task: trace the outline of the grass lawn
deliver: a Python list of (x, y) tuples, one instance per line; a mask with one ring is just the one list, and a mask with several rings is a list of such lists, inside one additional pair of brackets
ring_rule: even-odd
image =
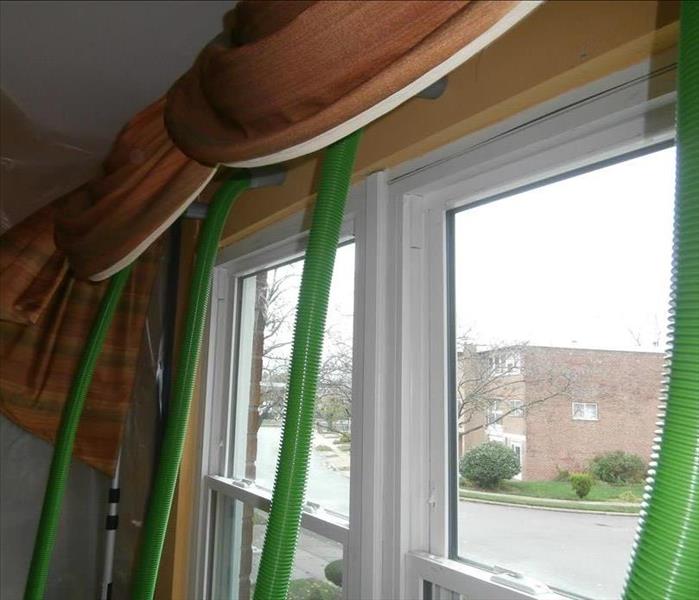
[(614, 504), (598, 502), (576, 501), (542, 498), (534, 498), (512, 494), (500, 493), (484, 493), (461, 488), (460, 498), (466, 500), (521, 505), (529, 507), (539, 507), (570, 510), (579, 510), (593, 512), (602, 512), (625, 513), (637, 515), (639, 511), (639, 505), (627, 503)]
[[(568, 481), (508, 481), (501, 483), (499, 488), (492, 490), (482, 490), (503, 494), (579, 501)], [(596, 481), (587, 497), (583, 499), (587, 501), (632, 502), (638, 502), (642, 499), (644, 483), (620, 485), (612, 485), (604, 482)], [(468, 482), (463, 488), (477, 490), (479, 489)]]

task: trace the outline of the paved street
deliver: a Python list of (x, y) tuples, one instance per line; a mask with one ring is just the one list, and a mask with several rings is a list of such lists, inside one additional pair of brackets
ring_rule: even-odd
[(469, 502), (459, 502), (459, 549), (462, 556), (484, 564), (497, 565), (532, 576), (549, 585), (600, 600), (619, 598), (637, 522), (635, 517), (552, 511)]
[[(463, 557), (489, 565), (496, 565), (534, 577), (551, 586), (599, 600), (613, 600), (620, 595), (636, 526), (636, 516), (610, 516), (592, 513), (563, 512), (460, 501), (459, 506), (460, 553)], [(311, 479), (309, 498), (346, 515), (349, 502), (349, 472), (339, 472), (328, 467), (328, 454), (314, 450), (311, 459)], [(324, 579), (323, 566), (342, 555), (339, 545), (305, 531), (300, 543), (294, 573), (294, 578), (313, 577)], [(271, 487), (273, 479), (279, 436), (278, 427), (261, 428), (258, 461), (258, 480)], [(264, 526), (256, 526), (254, 543), (261, 549)], [(330, 441), (320, 439), (317, 443), (331, 445)]]
[[(462, 556), (487, 565), (496, 565), (534, 577), (552, 586), (598, 600), (610, 600), (619, 598), (636, 525), (635, 517), (552, 511), (468, 502), (459, 502), (459, 524), (460, 552)], [(325, 579), (323, 571), (328, 562), (342, 557), (342, 550), (339, 544), (302, 530), (293, 577)], [(264, 525), (256, 525), (254, 535), (256, 548), (254, 566), (255, 574), (264, 535)]]

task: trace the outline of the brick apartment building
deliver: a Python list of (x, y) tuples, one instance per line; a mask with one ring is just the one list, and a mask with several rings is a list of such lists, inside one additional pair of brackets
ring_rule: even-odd
[(655, 352), (614, 351), (556, 347), (519, 346), (483, 351), (468, 346), (459, 354), (458, 383), (459, 454), (486, 440), (501, 441), (519, 454), (522, 470), (518, 478), (529, 480), (553, 479), (560, 470), (583, 470), (593, 457), (604, 452), (620, 450), (636, 454), (649, 460), (660, 394), (664, 354)]

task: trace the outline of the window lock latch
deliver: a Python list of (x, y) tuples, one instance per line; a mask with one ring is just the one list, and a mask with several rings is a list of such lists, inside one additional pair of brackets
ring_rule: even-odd
[(524, 575), (520, 573), (496, 566), (496, 573), (490, 577), (492, 582), (532, 595), (537, 596), (547, 595), (552, 593), (550, 588), (545, 584), (536, 579)]

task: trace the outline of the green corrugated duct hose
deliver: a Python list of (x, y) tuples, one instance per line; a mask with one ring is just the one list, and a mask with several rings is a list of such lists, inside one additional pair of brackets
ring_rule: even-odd
[(156, 473), (144, 525), (132, 588), (131, 600), (150, 600), (153, 596), (157, 580), (158, 570), (184, 445), (205, 320), (208, 309), (213, 267), (221, 235), (231, 207), (240, 194), (249, 187), (249, 180), (246, 174), (238, 174), (222, 185), (213, 198), (199, 235), (181, 345), (177, 359), (171, 406), (164, 433), (161, 449), (161, 457)]
[(685, 0), (682, 4), (677, 113), (677, 179), (672, 301), (674, 329), (663, 429), (659, 449), (655, 448), (635, 546), (624, 594), (625, 600), (687, 600), (699, 598), (699, 2)]
[(298, 538), (307, 477), (314, 417), (315, 399), (332, 274), (349, 185), (360, 134), (357, 132), (329, 147), (325, 155), (305, 260), (297, 310), (285, 418), (271, 507), (254, 595), (255, 600), (284, 600), (287, 594)]
[(58, 429), (37, 533), (36, 537), (24, 596), (25, 600), (40, 600), (44, 597), (51, 557), (55, 542), (62, 504), (64, 498), (75, 438), (88, 391), (93, 377), (95, 366), (119, 301), (131, 270), (131, 265), (113, 276), (103, 297), (77, 368), (62, 414), (61, 421)]

